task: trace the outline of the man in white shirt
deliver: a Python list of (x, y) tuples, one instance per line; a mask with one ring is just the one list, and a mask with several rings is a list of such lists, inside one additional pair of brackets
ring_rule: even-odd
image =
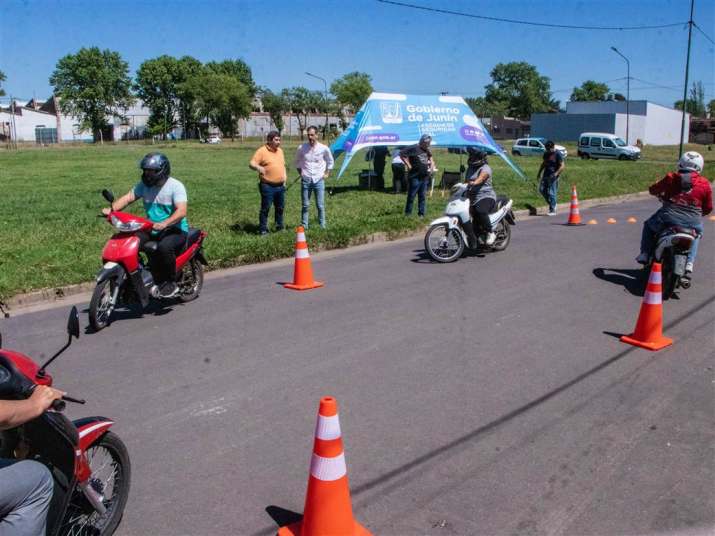
[(301, 144), (296, 151), (295, 166), (301, 177), (302, 187), (302, 224), (304, 228), (308, 228), (310, 198), (312, 193), (315, 192), (319, 221), (321, 228), (326, 228), (324, 202), (325, 182), (334, 166), (334, 160), (330, 149), (325, 145), (317, 141), (318, 132), (316, 126), (310, 126), (307, 130), (308, 143)]

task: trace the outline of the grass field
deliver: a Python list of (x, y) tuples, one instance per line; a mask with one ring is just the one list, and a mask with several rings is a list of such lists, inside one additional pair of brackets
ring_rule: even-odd
[[(262, 237), (257, 236), (259, 197), (256, 176), (246, 165), (259, 142), (226, 142), (220, 146), (180, 143), (158, 145), (124, 144), (97, 146), (35, 148), (0, 152), (0, 297), (7, 298), (17, 293), (91, 280), (99, 268), (101, 249), (113, 230), (106, 222), (96, 216), (106, 203), (99, 194), (104, 187), (123, 195), (138, 179), (137, 163), (148, 150), (162, 150), (172, 161), (172, 174), (186, 185), (189, 197), (189, 222), (207, 231), (206, 253), (212, 268), (259, 262), (292, 255), (295, 236), (291, 229), (300, 223), (300, 188), (298, 184), (288, 191), (286, 205), (286, 225), (291, 230)], [(328, 186), (334, 186), (334, 194), (326, 197), (328, 229), (322, 230), (312, 223), (308, 238), (311, 250), (344, 247), (376, 232), (396, 236), (419, 228), (443, 211), (446, 199), (437, 194), (429, 200), (426, 220), (403, 216), (405, 196), (359, 190), (357, 173), (368, 164), (358, 154), (340, 181), (330, 179)], [(570, 156), (561, 183), (559, 202), (568, 201), (570, 183), (577, 183), (580, 199), (599, 197), (641, 191), (674, 166), (678, 147), (646, 147), (640, 162), (584, 161)], [(540, 162), (539, 158), (516, 157), (515, 161), (531, 179), (527, 183), (518, 177), (498, 157), (491, 157), (497, 192), (513, 197), (517, 209), (529, 204), (541, 207), (545, 204), (536, 191), (534, 179)], [(440, 170), (459, 170), (460, 157), (437, 148), (435, 158)], [(705, 176), (715, 177), (715, 159), (703, 146), (690, 146), (706, 157)], [(287, 160), (292, 160), (295, 145), (285, 147)], [(569, 154), (576, 156), (576, 146), (567, 144)], [(392, 184), (388, 163), (385, 182)], [(315, 222), (316, 210), (311, 205), (311, 222)], [(289, 170), (289, 182), (296, 175), (294, 170)], [(141, 206), (135, 203), (134, 210), (141, 211)], [(503, 142), (509, 150), (511, 143)]]

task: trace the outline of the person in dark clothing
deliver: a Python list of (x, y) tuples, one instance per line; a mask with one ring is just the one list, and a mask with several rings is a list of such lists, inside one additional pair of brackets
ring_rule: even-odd
[(488, 164), (486, 151), (472, 147), (468, 147), (468, 168), (466, 174), (466, 179), (469, 185), (470, 207), (470, 213), (472, 217), (472, 222), (464, 222), (463, 227), (470, 243), (471, 249), (477, 246), (477, 236), (474, 228), (475, 224), (480, 232), (486, 232), (485, 243), (490, 246), (495, 242), (497, 235), (493, 232), (489, 215), (495, 210), (497, 197), (492, 184), (492, 170)]
[(418, 144), (407, 147), (400, 151), (400, 156), (405, 166), (407, 172), (409, 183), (409, 187), (405, 209), (405, 215), (411, 215), (415, 196), (418, 196), (418, 216), (424, 217), (426, 208), (426, 192), (431, 176), (431, 170), (434, 166), (432, 155), (429, 149), (432, 139), (430, 135), (425, 134), (421, 136)]
[(555, 150), (555, 146), (553, 141), (550, 140), (545, 143), (545, 150), (542, 163), (537, 174), (537, 180), (540, 180), (539, 191), (549, 205), (548, 216), (554, 216), (557, 214), (556, 210), (558, 187), (558, 179), (565, 166), (563, 158), (559, 152)]
[(396, 148), (393, 150), (393, 154), (391, 162), (393, 182), (393, 192), (395, 194), (407, 191), (407, 182), (405, 165), (400, 155), (400, 150)]
[(373, 150), (373, 165), (375, 173), (377, 177), (377, 184), (382, 186), (384, 189), (384, 171), (386, 162), (386, 158), (389, 153), (388, 147), (384, 146), (376, 146)]

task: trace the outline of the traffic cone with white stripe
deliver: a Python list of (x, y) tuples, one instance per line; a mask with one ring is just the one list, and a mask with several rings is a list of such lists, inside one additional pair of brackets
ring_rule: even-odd
[(673, 340), (662, 335), (662, 275), (660, 263), (654, 262), (651, 269), (635, 330), (632, 334), (621, 336), (620, 341), (654, 351), (659, 350), (672, 344)]
[(579, 208), (576, 186), (574, 183), (572, 187), (570, 208), (569, 217), (567, 225), (573, 226), (577, 226), (582, 225)]
[(325, 283), (313, 280), (313, 275), (309, 252), (306, 240), (304, 228), (301, 226), (296, 229), (297, 236), (296, 241), (294, 276), (293, 283), (285, 283), (283, 287), (296, 290), (307, 290), (315, 288), (322, 287)]
[(337, 401), (331, 397), (322, 397), (320, 402), (303, 517), (302, 521), (280, 528), (277, 536), (371, 536), (370, 532), (357, 522), (353, 517), (346, 467), (337, 408)]

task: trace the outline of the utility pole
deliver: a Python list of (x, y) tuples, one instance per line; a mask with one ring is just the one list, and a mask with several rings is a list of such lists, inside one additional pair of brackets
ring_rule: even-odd
[(15, 117), (15, 100), (13, 96), (11, 96), (11, 107), (12, 129), (11, 137), (12, 139), (12, 145), (13, 149), (17, 150), (17, 135)]
[(328, 97), (327, 83), (326, 79), (316, 75), (309, 72), (305, 72), (305, 74), (311, 77), (318, 79), (322, 81), (324, 85), (325, 114), (326, 113), (325, 121), (324, 140), (328, 138), (329, 122)]
[(627, 85), (626, 108), (627, 121), (626, 128), (626, 144), (629, 144), (629, 113), (630, 91), (630, 63), (628, 59), (619, 51), (613, 46), (610, 48), (619, 55), (626, 61), (627, 65)]
[(678, 155), (678, 159), (683, 153), (684, 135), (685, 127), (687, 103), (688, 82), (691, 42), (693, 22), (694, 0), (691, 0), (691, 4), (690, 17), (688, 23), (689, 28), (688, 37), (687, 55), (686, 59), (685, 76), (684, 90), (683, 105), (681, 127), (679, 152)]

